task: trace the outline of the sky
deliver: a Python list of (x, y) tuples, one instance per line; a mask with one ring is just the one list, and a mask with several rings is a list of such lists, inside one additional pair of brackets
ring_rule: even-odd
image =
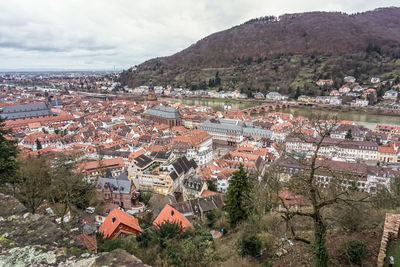
[(269, 15), (278, 15), (310, 11), (337, 11), (352, 13), (372, 10), (379, 7), (399, 6), (399, 0), (269, 0), (73, 0), (0, 0), (0, 70), (45, 69), (83, 69), (88, 70), (109, 69), (126, 69), (152, 58), (174, 54), (212, 33), (224, 30), (253, 18)]

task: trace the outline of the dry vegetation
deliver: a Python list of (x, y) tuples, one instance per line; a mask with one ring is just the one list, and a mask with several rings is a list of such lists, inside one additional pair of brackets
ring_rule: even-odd
[(314, 85), (315, 79), (326, 78), (342, 79), (344, 75), (353, 75), (359, 80), (367, 82), (371, 75), (384, 76), (383, 78), (393, 79), (400, 75), (398, 70), (400, 54), (400, 8), (390, 8), (352, 15), (338, 13), (314, 12), (281, 16), (279, 20), (268, 17), (251, 21), (224, 31), (212, 34), (184, 50), (171, 56), (149, 60), (138, 66), (136, 71), (128, 70), (122, 73), (120, 81), (133, 87), (146, 84), (151, 77), (156, 84), (182, 86), (194, 89), (207, 89), (209, 80), (215, 77), (218, 71), (222, 82), (221, 88), (230, 90), (235, 89), (258, 91), (278, 90), (284, 93), (291, 93), (299, 87), (305, 94), (317, 94), (321, 91)]

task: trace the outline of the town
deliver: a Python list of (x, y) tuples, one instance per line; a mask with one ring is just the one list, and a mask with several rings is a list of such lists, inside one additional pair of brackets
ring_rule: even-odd
[(340, 266), (387, 267), (400, 266), (400, 8), (398, 0), (345, 1), (341, 0), (313, 1), (210, 1), (161, 1), (38, 1), (0, 1), (1, 18), (0, 31), (0, 266), (118, 267), (122, 266), (233, 267), (317, 267)]
[[(97, 251), (96, 237), (92, 233), (99, 232), (106, 238), (114, 239), (121, 235), (139, 235), (142, 231), (144, 218), (154, 218), (152, 224), (157, 227), (165, 222), (179, 223), (184, 228), (193, 228), (195, 224), (207, 220), (214, 210), (223, 208), (232, 178), (240, 169), (261, 181), (267, 173), (276, 172), (280, 181), (288, 181), (300, 173), (307, 172), (310, 167), (299, 159), (314, 160), (320, 169), (316, 169), (317, 185), (322, 188), (328, 188), (334, 184), (342, 188), (353, 188), (372, 196), (383, 190), (394, 192), (400, 172), (400, 125), (376, 124), (375, 129), (369, 129), (352, 121), (335, 118), (311, 118), (284, 113), (280, 109), (301, 103), (341, 104), (341, 97), (355, 96), (350, 106), (367, 107), (371, 102), (370, 94), (377, 100), (376, 89), (358, 86), (352, 77), (346, 77), (343, 86), (330, 92), (330, 96), (311, 97), (299, 96), (297, 101), (292, 101), (276, 92), (255, 95), (259, 105), (241, 110), (226, 102), (223, 111), (217, 111), (207, 106), (196, 105), (192, 106), (175, 101), (171, 101), (171, 97), (188, 96), (243, 99), (248, 97), (238, 92), (213, 92), (166, 88), (149, 84), (120, 93), (121, 84), (112, 80), (118, 74), (100, 73), (64, 74), (3, 74), (0, 86), (1, 110), (5, 129), (13, 129), (7, 138), (15, 140), (22, 155), (46, 158), (52, 161), (61, 155), (79, 154), (79, 162), (73, 171), (80, 174), (87, 183), (96, 186), (97, 196), (101, 208), (87, 207), (82, 230), (72, 227), (70, 231), (77, 231), (89, 250)], [(276, 208), (303, 209), (308, 205), (304, 199), (287, 188), (282, 188), (277, 194), (284, 202)], [(392, 88), (384, 93), (381, 103), (391, 103), (391, 107), (397, 106), (399, 84), (392, 83)], [(46, 211), (58, 223), (72, 223), (74, 215), (69, 211), (58, 218), (49, 204)], [(327, 135), (321, 135), (321, 125), (331, 127)], [(316, 82), (322, 86), (331, 84), (331, 79)], [(220, 236), (222, 227), (220, 232), (214, 230), (213, 235)]]

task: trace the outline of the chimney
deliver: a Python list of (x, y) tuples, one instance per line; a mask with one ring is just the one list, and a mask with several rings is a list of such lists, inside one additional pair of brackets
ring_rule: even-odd
[(112, 218), (112, 223), (114, 223), (116, 219), (116, 217), (114, 215)]
[(171, 211), (171, 216), (175, 215), (174, 214), (174, 211), (172, 209)]

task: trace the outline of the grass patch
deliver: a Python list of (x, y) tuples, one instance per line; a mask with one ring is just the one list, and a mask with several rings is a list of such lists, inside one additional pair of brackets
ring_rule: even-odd
[(387, 246), (387, 251), (384, 266), (389, 266), (389, 257), (392, 256), (394, 257), (395, 266), (399, 266), (398, 265), (400, 262), (400, 240), (390, 240)]

